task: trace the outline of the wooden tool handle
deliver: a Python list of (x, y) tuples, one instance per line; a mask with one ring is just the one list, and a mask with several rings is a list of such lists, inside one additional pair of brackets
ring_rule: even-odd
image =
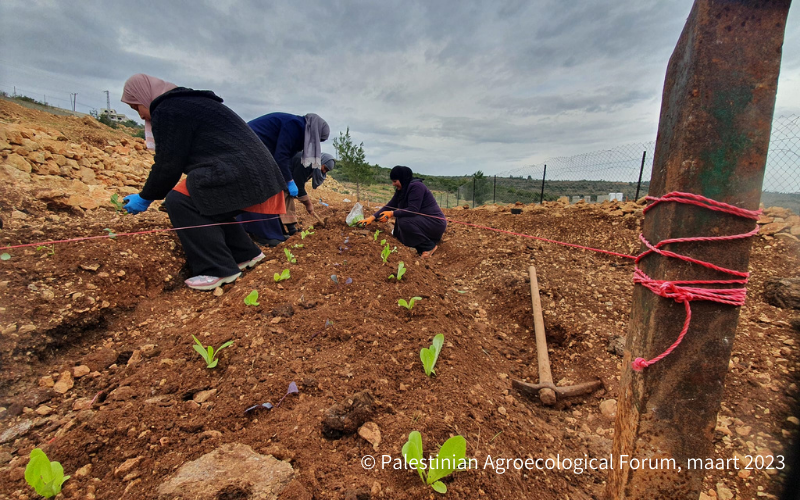
[[(541, 304), (536, 271), (534, 266), (529, 266), (532, 306), (533, 310), (535, 335), (537, 351), (537, 359), (539, 378), (539, 383), (545, 385), (553, 383), (551, 372)], [(552, 389), (546, 388), (542, 388), (539, 392), (540, 399), (544, 404), (551, 405), (556, 403), (556, 394)]]

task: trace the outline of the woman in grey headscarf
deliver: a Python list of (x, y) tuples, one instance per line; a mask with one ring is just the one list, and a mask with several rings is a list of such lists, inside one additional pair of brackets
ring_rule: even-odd
[[(302, 116), (276, 112), (265, 115), (248, 122), (250, 127), (262, 141), (272, 154), (282, 173), (287, 184), (286, 205), (292, 204), (291, 198), (298, 196), (300, 183), (306, 181), (293, 178), (292, 158), (297, 154), (301, 154), (300, 164), (304, 167), (309, 167), (321, 169), (322, 162), (321, 145), (330, 135), (330, 129), (326, 121), (317, 115), (312, 113)], [(290, 235), (296, 232), (296, 223), (288, 223), (286, 234)]]

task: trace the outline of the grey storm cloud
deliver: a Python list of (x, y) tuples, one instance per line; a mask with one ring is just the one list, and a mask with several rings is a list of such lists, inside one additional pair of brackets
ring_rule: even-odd
[[(0, 90), (20, 89), (66, 103), (70, 92), (78, 92), (79, 111), (105, 107), (105, 89), (110, 93), (112, 107), (124, 107), (119, 101), (124, 81), (134, 73), (145, 72), (184, 86), (213, 90), (246, 120), (269, 112), (318, 113), (328, 121), (335, 135), (349, 128), (354, 141), (363, 142), (368, 161), (382, 165), (407, 164), (420, 172), (453, 175), (509, 170), (544, 161), (550, 156), (565, 156), (655, 139), (666, 65), (691, 8), (691, 0), (651, 2), (608, 0), (565, 2), (556, 0), (363, 2), (311, 0), (291, 3), (254, 0), (105, 1), (5, 0), (0, 5)], [(800, 112), (800, 52), (785, 49), (776, 114)], [(787, 28), (785, 48), (800, 44), (800, 19), (792, 10)]]

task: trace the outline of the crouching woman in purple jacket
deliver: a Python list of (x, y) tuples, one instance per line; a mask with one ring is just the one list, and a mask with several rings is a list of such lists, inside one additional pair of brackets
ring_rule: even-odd
[(394, 216), (395, 220), (395, 226), (392, 234), (404, 245), (415, 248), (422, 258), (428, 258), (438, 249), (438, 245), (447, 226), (446, 218), (437, 203), (434, 196), (421, 179), (413, 178), (413, 173), (411, 169), (405, 166), (395, 166), (390, 173), (390, 178), (396, 190), (393, 198), (373, 215), (361, 221), (360, 224), (365, 226), (373, 222), (376, 218), (381, 222), (385, 222)]

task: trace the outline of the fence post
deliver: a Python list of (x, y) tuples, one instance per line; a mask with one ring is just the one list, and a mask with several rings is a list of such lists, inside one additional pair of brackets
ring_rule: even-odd
[(494, 178), (493, 195), (493, 204), (496, 204), (496, 181), (497, 177), (495, 174)]
[(646, 150), (644, 150), (643, 153), (641, 163), (640, 171), (637, 185), (636, 194), (633, 201), (637, 201), (639, 198), (640, 186), (641, 186), (643, 170), (645, 163), (646, 154)]
[(446, 208), (449, 208), (449, 192), (447, 192), (446, 197)]
[[(779, 74), (784, 33), (790, 0), (763, 2), (721, 2), (717, 0), (696, 0), (669, 62), (666, 75), (649, 194), (658, 197), (670, 192), (688, 192), (753, 211), (759, 206)], [(690, 330), (671, 354), (638, 372), (632, 370), (631, 363), (635, 357), (654, 358), (674, 343), (688, 314), (683, 304), (659, 296), (639, 284), (634, 288), (632, 309), (624, 355), (612, 452), (614, 457), (645, 457), (658, 463), (673, 460), (671, 467), (652, 470), (619, 461), (610, 468), (607, 499), (639, 500), (661, 498), (698, 498), (706, 471), (689, 466), (689, 459), (707, 459), (714, 456), (714, 432), (739, 315), (739, 306), (692, 300)], [(645, 217), (642, 234), (653, 246), (671, 238), (745, 234), (756, 226), (755, 221), (681, 203), (666, 202), (652, 207)], [(674, 282), (697, 280), (730, 280), (733, 276), (701, 266), (689, 266), (679, 260), (652, 253), (639, 262), (640, 270), (652, 279), (665, 281), (660, 290), (690, 300)], [(748, 238), (713, 243), (671, 244), (670, 250), (732, 270), (747, 271), (752, 241)]]
[(545, 183), (546, 173), (546, 164), (544, 164), (543, 175), (542, 183), (541, 187), (540, 202), (543, 206), (543, 199)]
[(460, 190), (461, 186), (459, 186), (456, 191), (457, 199), (456, 206), (459, 206), (460, 204)]

